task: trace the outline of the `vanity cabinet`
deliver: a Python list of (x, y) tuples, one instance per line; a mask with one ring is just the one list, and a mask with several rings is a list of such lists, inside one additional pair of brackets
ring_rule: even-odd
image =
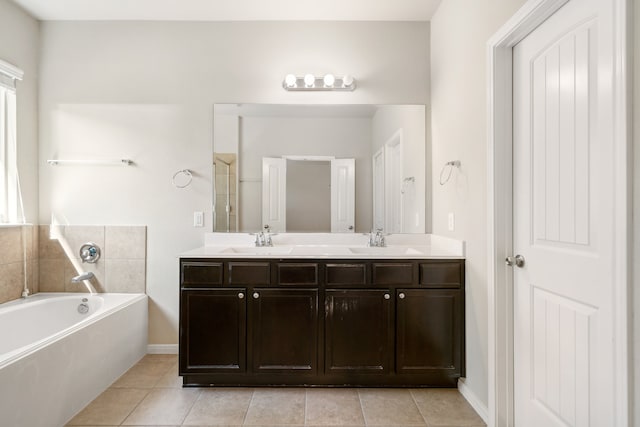
[(181, 259), (180, 308), (180, 372), (185, 386), (231, 385), (454, 386), (464, 373), (464, 261), (460, 259), (430, 260), (258, 259), (193, 259)]

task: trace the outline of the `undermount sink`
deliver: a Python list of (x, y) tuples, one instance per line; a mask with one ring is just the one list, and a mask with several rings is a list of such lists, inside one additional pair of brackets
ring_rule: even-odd
[(264, 247), (229, 247), (219, 252), (224, 253), (231, 253), (249, 255), (286, 255), (291, 254), (292, 248), (288, 247), (274, 247), (266, 246)]
[(413, 248), (399, 247), (373, 247), (353, 247), (347, 248), (354, 254), (381, 255), (392, 255), (396, 256), (403, 255), (423, 255), (423, 252)]

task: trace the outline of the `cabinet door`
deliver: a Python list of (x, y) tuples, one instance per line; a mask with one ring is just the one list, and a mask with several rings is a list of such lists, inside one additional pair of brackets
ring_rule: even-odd
[(246, 289), (236, 288), (234, 289), (195, 290), (181, 290), (180, 347), (180, 373), (246, 372)]
[(330, 290), (326, 290), (325, 323), (325, 373), (385, 373), (389, 371), (392, 347), (390, 340), (392, 336), (391, 307), (392, 299), (389, 290)]
[(461, 290), (451, 290), (397, 289), (396, 294), (397, 300), (396, 312), (397, 319), (396, 330), (396, 373), (425, 373), (435, 371), (448, 371), (452, 376), (461, 375), (463, 344), (463, 308)]
[(318, 289), (266, 289), (255, 288), (250, 296), (251, 302), (250, 319), (250, 340), (253, 372), (261, 373), (293, 372), (315, 374), (317, 370), (318, 326)]

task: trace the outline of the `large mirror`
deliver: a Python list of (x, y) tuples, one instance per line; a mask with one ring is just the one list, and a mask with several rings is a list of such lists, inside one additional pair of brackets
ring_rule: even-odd
[(424, 105), (284, 105), (262, 104), (216, 104), (214, 108), (213, 187), (214, 232), (256, 232), (267, 227), (274, 232), (367, 232), (380, 228), (389, 233), (423, 233), (429, 231), (427, 164), (426, 112)]

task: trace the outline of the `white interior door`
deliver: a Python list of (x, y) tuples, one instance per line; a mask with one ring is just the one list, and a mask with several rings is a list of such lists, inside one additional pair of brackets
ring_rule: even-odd
[(354, 232), (355, 226), (355, 159), (333, 159), (331, 162), (331, 232)]
[(372, 162), (373, 201), (373, 229), (385, 229), (385, 164), (384, 147), (382, 147), (373, 155)]
[(513, 49), (514, 67), (514, 252), (524, 257), (525, 265), (514, 269), (514, 388), (515, 424), (522, 427), (587, 426), (613, 426), (615, 390), (612, 372), (614, 364), (613, 326), (614, 250), (614, 184), (611, 110), (613, 111), (611, 79), (611, 2), (598, 0), (571, 0)]
[(278, 158), (263, 158), (262, 197), (262, 224), (263, 228), (268, 226), (272, 232), (286, 232), (286, 159)]

